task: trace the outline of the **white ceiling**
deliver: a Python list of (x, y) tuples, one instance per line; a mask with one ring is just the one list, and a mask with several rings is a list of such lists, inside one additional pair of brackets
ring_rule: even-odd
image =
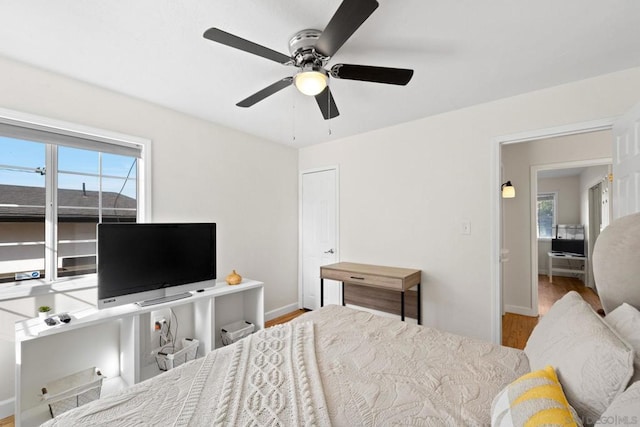
[(640, 0), (401, 0), (379, 0), (380, 6), (327, 65), (344, 63), (413, 68), (416, 74), (406, 87), (332, 79), (331, 88), (341, 116), (329, 121), (323, 120), (315, 100), (289, 87), (247, 109), (234, 106), (237, 102), (285, 76), (292, 75), (295, 69), (206, 40), (201, 36), (210, 26), (219, 28), (288, 55), (288, 39), (298, 31), (307, 28), (323, 29), (341, 2), (337, 0), (294, 1), (288, 0), (141, 0), (119, 1), (89, 0), (4, 0), (0, 5), (0, 55), (50, 70), (291, 146), (302, 146), (339, 138), (493, 100), (624, 69), (640, 66)]
[(559, 169), (554, 169), (542, 170), (538, 171), (537, 176), (538, 179), (557, 178), (563, 178), (567, 177), (578, 176), (586, 170), (587, 170), (587, 167), (575, 167), (577, 168)]

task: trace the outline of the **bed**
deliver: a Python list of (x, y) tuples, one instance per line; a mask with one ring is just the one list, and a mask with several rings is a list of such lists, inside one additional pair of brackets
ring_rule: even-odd
[[(564, 296), (539, 323), (523, 351), (497, 345), (340, 306), (329, 306), (306, 314), (288, 323), (260, 331), (240, 341), (132, 387), (120, 394), (103, 398), (63, 414), (48, 422), (46, 426), (143, 425), (197, 426), (202, 425), (308, 426), (411, 425), (524, 425), (527, 421), (551, 424), (559, 417), (563, 425), (601, 425), (640, 422), (640, 312), (626, 301), (624, 293), (615, 301), (608, 299), (607, 320), (602, 320), (576, 292)], [(594, 255), (594, 264), (600, 259), (611, 270), (608, 241), (621, 248), (620, 236), (631, 237), (628, 244), (637, 248), (640, 241), (640, 215), (612, 224), (599, 238), (600, 254)], [(640, 276), (637, 254), (626, 267), (639, 275), (623, 275), (631, 281)], [(607, 282), (595, 264), (596, 280)], [(631, 287), (633, 296), (640, 292), (637, 280)]]

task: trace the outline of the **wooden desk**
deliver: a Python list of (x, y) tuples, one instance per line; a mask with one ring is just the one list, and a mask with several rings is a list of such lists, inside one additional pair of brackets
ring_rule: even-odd
[(333, 264), (320, 267), (320, 306), (323, 307), (324, 293), (324, 279), (336, 280), (342, 282), (342, 305), (345, 305), (344, 298), (344, 286), (345, 282), (359, 285), (379, 288), (389, 290), (401, 292), (401, 319), (405, 321), (405, 291), (417, 285), (417, 323), (421, 325), (421, 309), (420, 292), (421, 270), (353, 263), (345, 262)]

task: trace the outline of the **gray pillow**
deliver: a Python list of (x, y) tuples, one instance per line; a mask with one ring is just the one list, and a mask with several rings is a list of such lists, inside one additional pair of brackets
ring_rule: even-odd
[(586, 424), (594, 423), (617, 396), (624, 391), (633, 373), (634, 350), (611, 329), (576, 292), (572, 291), (556, 302), (533, 330), (524, 350), (529, 360), (531, 370), (535, 371), (550, 365), (555, 368), (568, 400)]
[(608, 324), (625, 340), (632, 346), (635, 352), (634, 373), (631, 382), (640, 381), (640, 311), (625, 302), (606, 316), (604, 320)]
[(617, 397), (602, 415), (595, 425), (597, 427), (612, 426), (637, 425), (640, 421), (640, 382), (635, 382), (623, 393)]

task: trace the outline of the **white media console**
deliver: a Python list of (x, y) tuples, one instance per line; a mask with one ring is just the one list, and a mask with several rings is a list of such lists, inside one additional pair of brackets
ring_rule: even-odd
[(262, 282), (244, 279), (240, 285), (231, 286), (223, 282), (201, 292), (192, 292), (192, 297), (145, 307), (131, 304), (100, 310), (94, 308), (69, 313), (72, 321), (48, 327), (42, 319), (36, 318), (16, 323), (16, 362), (15, 415), (16, 427), (38, 425), (50, 418), (48, 408), (41, 398), (41, 389), (46, 383), (90, 367), (98, 367), (106, 377), (103, 383), (102, 396), (109, 395), (160, 373), (149, 343), (153, 336), (153, 324), (156, 314), (172, 309), (178, 321), (177, 338), (195, 338), (199, 340), (198, 357), (222, 345), (220, 338), (220, 326), (243, 319), (254, 324), (257, 330), (264, 328), (264, 295)]

